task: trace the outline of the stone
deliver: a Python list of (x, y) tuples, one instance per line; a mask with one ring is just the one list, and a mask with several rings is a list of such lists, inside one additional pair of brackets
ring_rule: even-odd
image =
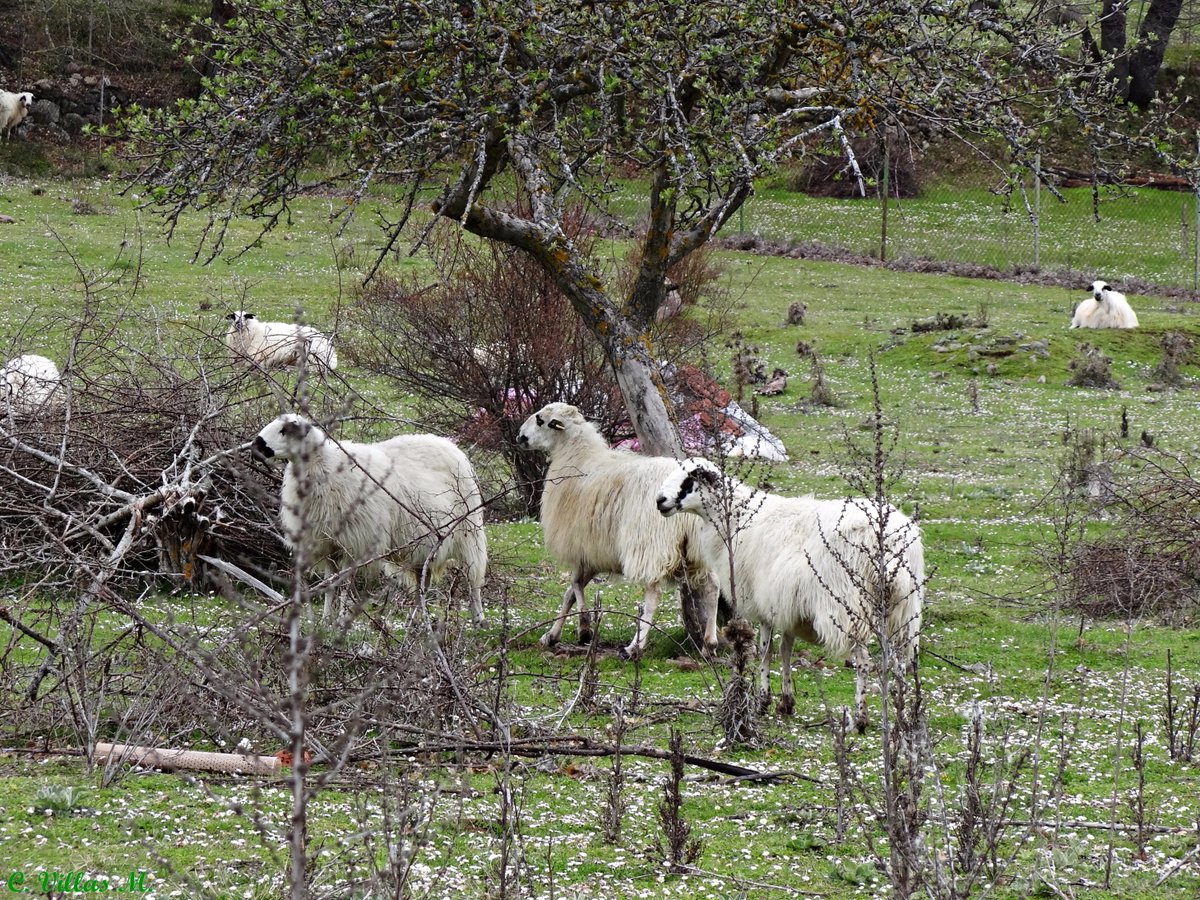
[(57, 104), (45, 99), (41, 99), (34, 102), (29, 111), (29, 117), (35, 122), (41, 125), (52, 125), (57, 124), (61, 116), (61, 112)]
[(75, 112), (71, 112), (62, 117), (61, 123), (62, 127), (70, 134), (79, 134), (86, 123), (84, 117)]

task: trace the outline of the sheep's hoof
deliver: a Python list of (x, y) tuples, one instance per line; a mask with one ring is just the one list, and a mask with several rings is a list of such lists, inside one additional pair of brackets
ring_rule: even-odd
[(590, 644), (593, 638), (593, 632), (589, 629), (580, 629), (578, 636), (578, 641), (580, 645), (585, 645)]
[(622, 647), (619, 653), (620, 657), (624, 660), (631, 661), (641, 656), (641, 649), (635, 645), (631, 646)]
[(858, 734), (862, 734), (866, 732), (868, 724), (868, 717), (863, 713), (862, 715), (856, 716), (854, 726), (855, 730)]
[(789, 717), (793, 715), (794, 709), (794, 697), (790, 695), (782, 695), (777, 702), (776, 709), (778, 715), (785, 717)]
[(549, 632), (547, 632), (540, 638), (538, 642), (541, 647), (546, 648), (552, 647), (558, 643), (558, 637)]

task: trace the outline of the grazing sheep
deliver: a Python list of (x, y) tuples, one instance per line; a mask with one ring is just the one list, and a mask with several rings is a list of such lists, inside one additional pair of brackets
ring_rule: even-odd
[[(470, 460), (450, 441), (433, 435), (400, 436), (375, 444), (331, 440), (319, 427), (297, 414), (284, 414), (266, 426), (252, 443), (258, 457), (288, 459), (281, 490), (280, 521), (285, 540), (294, 551), (303, 543), (312, 549), (308, 564), (329, 573), (353, 565), (370, 577), (383, 575), (412, 584), (437, 580), (452, 561), (462, 567), (468, 583), (474, 621), (483, 624), (481, 589), (486, 572), (487, 552), (480, 492)], [(329, 615), (332, 594), (326, 592), (325, 615)]]
[(26, 354), (8, 361), (3, 367), (3, 396), (5, 410), (20, 415), (29, 414), (61, 400), (61, 376), (57, 365), (45, 356), (33, 354)]
[[(881, 563), (886, 574), (887, 634), (898, 662), (915, 656), (920, 626), (924, 578), (923, 548), (919, 528), (895, 508), (887, 505), (882, 512), (885, 535), (882, 561), (878, 556), (879, 512), (874, 502), (864, 498), (824, 501), (810, 497), (788, 498), (752, 489), (702, 458), (692, 458), (676, 466), (657, 490), (656, 506), (664, 517), (687, 511), (703, 522), (701, 553), (726, 597), (736, 598), (738, 613), (760, 624), (760, 685), (765, 695), (769, 689), (770, 645), (774, 630), (781, 633), (781, 713), (790, 714), (794, 705), (790, 662), (795, 637), (820, 645), (832, 656), (849, 659), (856, 672), (856, 725), (861, 731), (866, 725), (866, 693), (869, 658), (866, 647), (873, 634), (873, 596), (879, 589)], [(723, 535), (732, 534), (733, 570), (737, 580), (731, 584), (729, 553)]]
[(295, 323), (263, 322), (256, 319), (254, 314), (237, 311), (227, 316), (231, 323), (226, 339), (235, 359), (246, 359), (266, 370), (293, 367), (304, 361), (322, 370), (331, 371), (337, 369), (337, 354), (329, 338), (313, 328)]
[(555, 624), (539, 640), (544, 647), (558, 642), (567, 615), (576, 601), (580, 607), (579, 641), (590, 640), (591, 621), (583, 590), (597, 574), (612, 573), (644, 586), (645, 598), (636, 633), (622, 654), (633, 657), (645, 649), (661, 593), (682, 576), (701, 593), (705, 608), (704, 641), (708, 649), (716, 647), (716, 594), (711, 576), (699, 557), (700, 522), (692, 520), (664, 521), (654, 510), (651, 493), (677, 465), (669, 458), (639, 456), (609, 448), (593, 424), (586, 421), (578, 408), (564, 403), (550, 403), (528, 418), (520, 429), (517, 443), (546, 453), (550, 460), (540, 510), (547, 552), (572, 572)]
[(1092, 296), (1078, 304), (1075, 310), (1069, 328), (1083, 328), (1104, 329), (1108, 328), (1131, 329), (1139, 327), (1138, 318), (1123, 294), (1111, 289), (1108, 284), (1102, 281), (1094, 281), (1091, 287)]
[(0, 136), (7, 140), (26, 117), (33, 103), (33, 95), (29, 92), (16, 93), (0, 90)]

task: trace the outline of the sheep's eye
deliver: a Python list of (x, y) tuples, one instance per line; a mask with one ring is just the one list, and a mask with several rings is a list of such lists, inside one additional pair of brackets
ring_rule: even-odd
[(693, 476), (689, 474), (683, 481), (680, 486), (679, 495), (678, 499), (682, 500), (686, 496), (694, 489), (695, 484)]
[(535, 415), (536, 424), (540, 427), (544, 425), (543, 419), (539, 415)]

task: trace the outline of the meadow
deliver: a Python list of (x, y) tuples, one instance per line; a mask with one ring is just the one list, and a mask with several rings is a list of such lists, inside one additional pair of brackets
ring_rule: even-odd
[[(962, 833), (973, 723), (981, 723), (983, 784), (1005, 801), (994, 858), (973, 886), (978, 896), (1193, 897), (1200, 891), (1200, 768), (1169, 757), (1163, 719), (1168, 649), (1178, 680), (1200, 683), (1200, 635), (1194, 605), (1168, 626), (1149, 614), (1093, 619), (1065, 607), (1064, 574), (1053, 562), (1079, 538), (1111, 528), (1120, 508), (1062, 488), (1075, 442), (1087, 434), (1117, 486), (1148, 471), (1160, 453), (1196, 460), (1200, 418), (1194, 362), (1185, 366), (1183, 387), (1163, 389), (1155, 372), (1165, 333), (1200, 337), (1195, 304), (1148, 295), (1130, 298), (1143, 326), (1135, 332), (1079, 334), (1066, 326), (1082, 291), (917, 274), (727, 252), (719, 254), (740, 331), (766, 365), (791, 375), (784, 394), (757, 400), (758, 415), (786, 445), (791, 459), (768, 474), (779, 493), (843, 496), (855, 469), (848, 445), (871, 440), (872, 358), (881, 409), (897, 433), (892, 500), (920, 519), (931, 571), (920, 665), (932, 749), (921, 799), (934, 856), (945, 862)], [(637, 594), (616, 582), (595, 587), (605, 614), (594, 654), (573, 645), (546, 652), (536, 642), (561, 597), (565, 577), (542, 553), (536, 521), (490, 521), (489, 624), (482, 634), (451, 644), (477, 689), (501, 700), (515, 742), (565, 738), (665, 750), (671, 729), (682, 734), (686, 753), (781, 775), (766, 783), (687, 768), (680, 814), (699, 845), (682, 874), (665, 865), (660, 807), (670, 767), (659, 758), (602, 756), (410, 750), (384, 762), (363, 757), (340, 768), (311, 803), (308, 826), (313, 892), (335, 896), (377, 896), (371, 875), (400, 859), (406, 880), (396, 893), (415, 896), (662, 897), (889, 896), (878, 802), (881, 764), (878, 697), (871, 729), (839, 751), (827, 720), (853, 697), (853, 674), (817, 659), (796, 674), (797, 715), (764, 717), (759, 745), (727, 745), (713, 714), (729, 676), (726, 662), (704, 664), (686, 652), (674, 602), (664, 601), (649, 651), (637, 665), (616, 657), (632, 626)], [(285, 225), (239, 257), (200, 266), (191, 259), (201, 220), (189, 220), (168, 246), (153, 218), (106, 182), (5, 179), (0, 184), (0, 211), (17, 221), (0, 227), (0, 348), (61, 357), (83, 307), (81, 281), (137, 280), (137, 291), (112, 295), (133, 306), (130, 341), (161, 331), (219, 353), (225, 312), (243, 303), (266, 318), (304, 318), (332, 332), (378, 242), (368, 208), (340, 235), (328, 221), (338, 199), (304, 198)], [(0, 873), (83, 872), (125, 883), (130, 872), (148, 872), (149, 896), (275, 897), (283, 892), (290, 797), (284, 780), (139, 772), (112, 780), (82, 759), (69, 686), (32, 712), (21, 693), (24, 681), (4, 685), (0, 762)], [(217, 596), (162, 592), (138, 601), (149, 619), (192, 623), (212, 641), (226, 640), (239, 612)], [(260, 753), (280, 749), (267, 730), (235, 716), (152, 737), (202, 749), (231, 748), (244, 738)], [(411, 400), (350, 364), (340, 373), (379, 416), (405, 421)], [(1085, 339), (1111, 358), (1117, 389), (1070, 387), (1071, 363)], [(7, 622), (0, 624), (7, 681), (39, 664), (45, 649)], [(31, 596), (6, 564), (0, 604), (21, 618), (53, 600)], [(811, 361), (795, 353), (801, 339), (816, 350), (837, 405), (813, 403)], [(779, 203), (779, 217), (808, 217), (813, 203), (768, 191), (756, 203)], [(969, 325), (919, 333), (912, 324), (939, 313), (962, 313)], [(95, 641), (122, 632), (122, 611), (98, 608)], [(625, 804), (618, 836), (604, 838), (615, 785)], [(385, 621), (399, 642), (412, 614), (389, 607)], [(804, 325), (782, 324), (793, 300), (809, 304)], [(102, 737), (124, 739), (123, 722), (101, 716)], [(253, 223), (237, 223), (233, 241), (255, 242)], [(714, 346), (717, 371), (727, 376), (727, 349)], [(399, 256), (393, 266), (420, 267), (420, 259)]]

